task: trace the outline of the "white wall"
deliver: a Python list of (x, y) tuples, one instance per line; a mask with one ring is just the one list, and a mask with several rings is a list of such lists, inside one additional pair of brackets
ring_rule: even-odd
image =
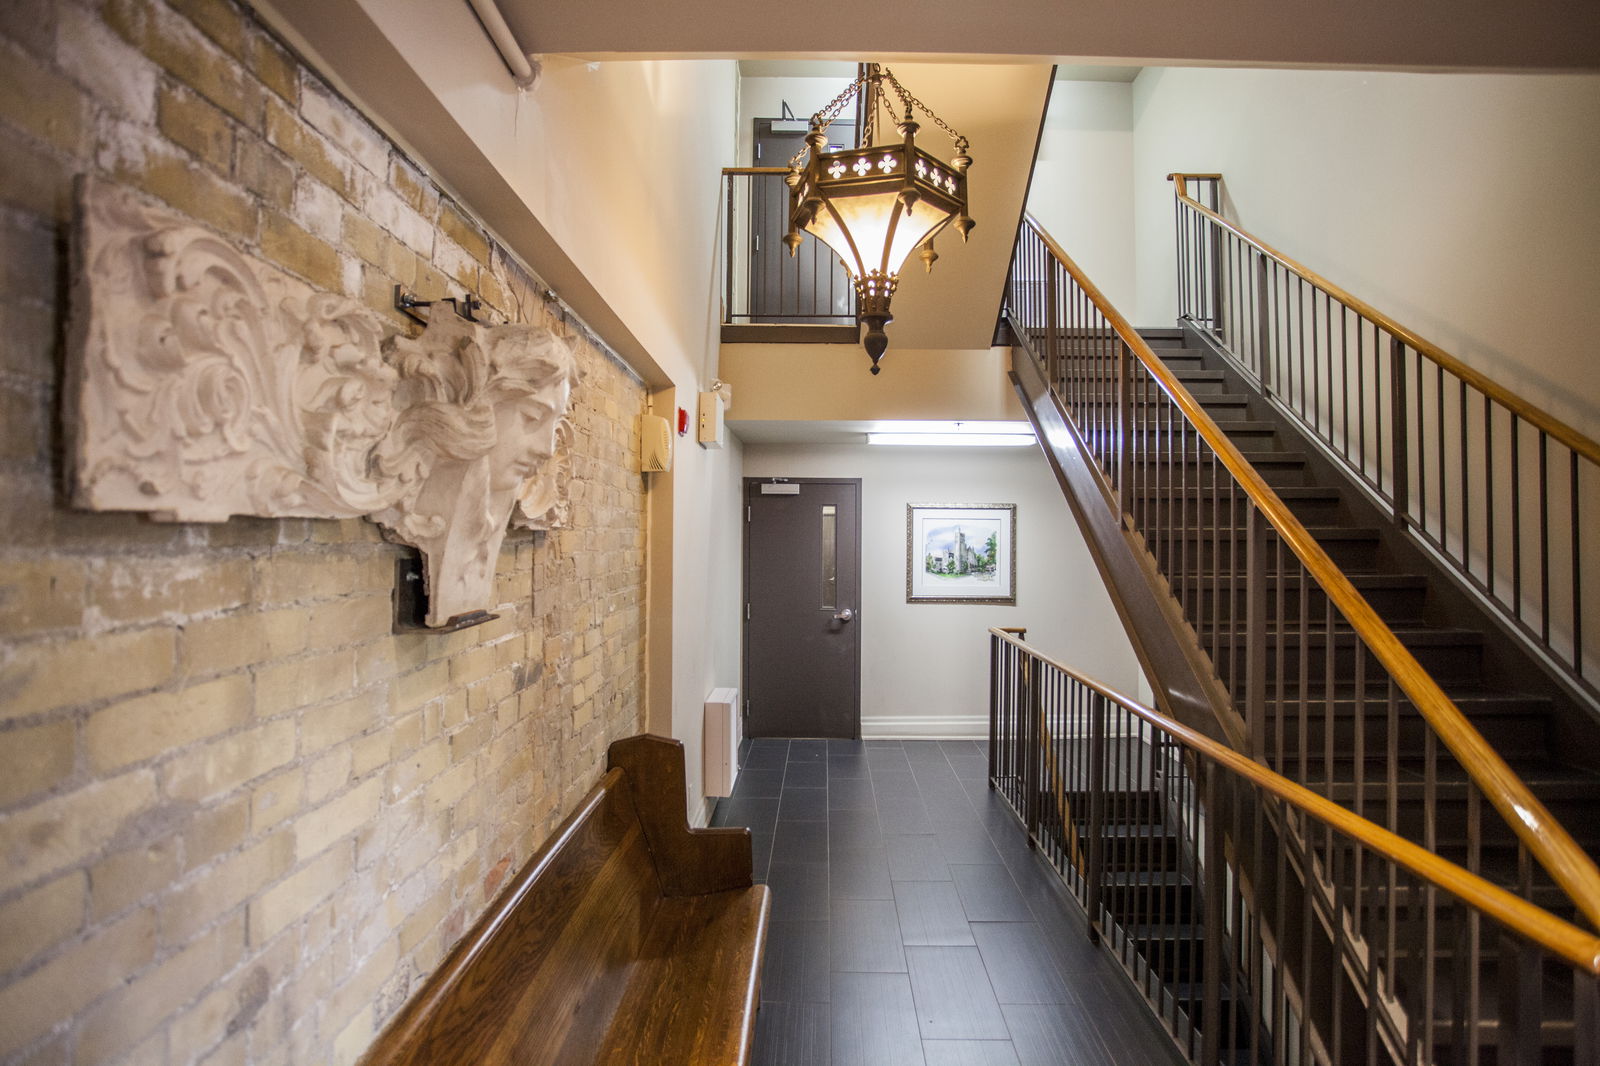
[[(662, 706), (652, 705), (649, 729), (667, 733), (684, 742), (690, 817), (695, 824), (706, 825), (710, 810), (704, 798), (702, 726), (705, 699), (715, 687), (740, 685), (740, 629), (742, 582), (742, 444), (730, 435), (723, 449), (709, 449), (695, 442), (693, 394), (678, 393), (678, 402), (691, 411), (690, 435), (678, 439), (670, 489), (672, 533), (669, 540), (652, 536), (652, 550), (671, 554), (670, 598), (671, 645), (660, 664), (670, 668), (670, 684), (658, 688), (652, 681), (653, 696)], [(668, 475), (649, 475), (653, 481)]]
[(1139, 324), (1165, 325), (1173, 315), (1147, 320), (1135, 318), (1135, 260), (1133, 236), (1133, 196), (1134, 132), (1132, 83), (1057, 80), (1053, 88), (1028, 200), (1028, 210), (1119, 310)]
[[(862, 481), (861, 710), (864, 736), (983, 735), (987, 732), (988, 627), (1027, 626), (1029, 644), (1129, 694), (1136, 692), (1140, 674), (1133, 653), (1066, 504), (1042, 456), (1034, 449), (954, 449), (875, 447), (863, 445), (745, 445), (744, 476), (859, 477)], [(905, 603), (905, 507), (908, 503), (1017, 503), (1017, 606), (917, 604)]]
[(1425, 74), (1270, 70), (1146, 69), (1134, 82), (1134, 174), (1138, 288), (1136, 322), (1171, 322), (1176, 308), (1171, 170), (1224, 173), (1228, 213), (1252, 232), (1535, 402), (1593, 434), (1600, 430), (1600, 375), (1593, 374), (1593, 349), (1600, 332), (1600, 201), (1593, 178), (1600, 170), (1600, 76)]

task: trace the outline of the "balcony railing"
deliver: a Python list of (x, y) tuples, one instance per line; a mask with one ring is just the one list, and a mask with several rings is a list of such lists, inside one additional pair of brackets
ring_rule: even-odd
[(731, 168), (725, 170), (723, 230), (726, 256), (723, 301), (723, 324), (732, 326), (793, 325), (855, 326), (856, 301), (852, 282), (834, 252), (820, 241), (808, 237), (792, 258), (783, 242), (789, 220), (789, 189), (785, 181), (787, 168)]

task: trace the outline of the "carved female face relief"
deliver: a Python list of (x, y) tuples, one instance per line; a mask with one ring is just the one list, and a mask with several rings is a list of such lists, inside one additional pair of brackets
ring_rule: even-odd
[(366, 515), (423, 551), (432, 626), (493, 605), (495, 563), (509, 516), (524, 488), (550, 464), (577, 374), (570, 344), (541, 325), (484, 326), (441, 311), (419, 338), (383, 338), (383, 320), (346, 297), (320, 292), (276, 267), (244, 255), (227, 242), (172, 211), (150, 207), (126, 189), (84, 179), (79, 191), (83, 275), (76, 282), (66, 421), (73, 434), (74, 502), (91, 510), (140, 510), (174, 521), (223, 521), (233, 515), (342, 518)]

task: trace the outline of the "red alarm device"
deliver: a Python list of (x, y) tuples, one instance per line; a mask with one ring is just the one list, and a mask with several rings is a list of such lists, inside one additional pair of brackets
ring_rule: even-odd
[(680, 406), (677, 410), (677, 434), (681, 437), (686, 435), (688, 427), (688, 411)]

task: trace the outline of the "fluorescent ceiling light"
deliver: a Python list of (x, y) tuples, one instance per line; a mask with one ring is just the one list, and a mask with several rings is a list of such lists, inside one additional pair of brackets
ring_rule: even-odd
[(867, 434), (867, 443), (873, 445), (891, 445), (965, 447), (978, 446), (1030, 446), (1036, 442), (1033, 433), (981, 433), (959, 432), (934, 433), (926, 432), (873, 432)]
[(879, 445), (940, 446), (946, 447), (983, 446), (1032, 446), (1036, 441), (1029, 423), (1009, 421), (905, 421), (877, 421), (867, 433), (867, 443)]

